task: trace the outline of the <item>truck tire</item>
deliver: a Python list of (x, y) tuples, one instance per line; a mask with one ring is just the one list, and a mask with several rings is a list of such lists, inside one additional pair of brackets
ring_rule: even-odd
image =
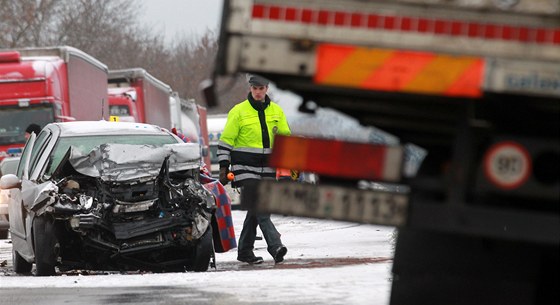
[(32, 263), (27, 262), (17, 251), (12, 248), (12, 255), (13, 269), (15, 273), (20, 274), (28, 274), (31, 272), (32, 268)]
[(192, 267), (192, 271), (199, 272), (203, 272), (207, 271), (209, 267), (210, 261), (214, 254), (213, 238), (212, 233), (212, 227), (208, 225), (206, 232), (202, 235), (197, 244), (194, 251)]
[(558, 246), (533, 243), (526, 243), (464, 235), (456, 233), (428, 231), (406, 228), (399, 228), (398, 237), (393, 266), (393, 277), (390, 304), (408, 305), (425, 304), (437, 305), (458, 304), (473, 304), (482, 305), (505, 304), (541, 305), (558, 304)]
[(54, 219), (45, 215), (37, 216), (33, 219), (32, 233), (33, 231), (33, 242), (35, 255), (36, 273), (37, 276), (48, 276), (55, 275), (56, 256), (55, 247), (57, 241), (54, 230)]

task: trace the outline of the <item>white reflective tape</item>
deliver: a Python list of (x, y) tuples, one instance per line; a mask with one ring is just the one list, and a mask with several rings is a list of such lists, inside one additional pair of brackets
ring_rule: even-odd
[(256, 153), (261, 154), (270, 154), (272, 151), (272, 149), (268, 148), (259, 148), (241, 147), (237, 147), (239, 148), (234, 148), (233, 151), (240, 152)]
[(241, 174), (235, 175), (234, 181), (239, 181), (249, 179), (261, 179), (261, 176), (256, 174), (250, 173), (245, 173)]
[(276, 173), (276, 169), (268, 167), (257, 167), (242, 165), (236, 164), (234, 165), (233, 165), (231, 170), (234, 171), (248, 171), (258, 173)]

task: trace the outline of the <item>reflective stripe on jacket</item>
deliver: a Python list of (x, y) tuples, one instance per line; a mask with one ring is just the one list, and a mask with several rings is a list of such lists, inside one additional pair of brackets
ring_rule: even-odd
[(218, 150), (217, 155), (221, 166), (231, 166), (230, 170), (235, 174), (234, 186), (240, 185), (238, 182), (248, 179), (259, 179), (266, 178), (275, 179), (276, 175), (276, 170), (268, 166), (268, 158), (272, 149), (275, 134), (290, 135), (290, 130), (286, 118), (283, 111), (280, 106), (269, 100), (268, 96), (264, 105), (264, 110), (256, 110), (249, 99), (242, 102), (233, 107), (228, 114), (228, 118), (218, 144)]

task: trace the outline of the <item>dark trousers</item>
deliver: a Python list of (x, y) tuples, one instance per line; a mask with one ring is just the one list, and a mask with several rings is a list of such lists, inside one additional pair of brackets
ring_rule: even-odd
[(259, 226), (268, 245), (267, 249), (270, 254), (274, 257), (275, 252), (282, 244), (280, 237), (281, 235), (276, 229), (270, 218), (270, 214), (266, 213), (260, 213), (256, 211), (256, 199), (255, 195), (256, 191), (256, 187), (258, 180), (254, 180), (250, 180), (242, 181), (241, 204), (247, 211), (240, 237), (238, 245), (238, 256), (245, 257), (249, 257), (254, 256), (253, 250), (256, 237), (256, 228)]
[(240, 236), (238, 248), (238, 256), (254, 256), (253, 250), (256, 237), (256, 230), (258, 224), (268, 245), (267, 250), (274, 257), (275, 252), (282, 244), (280, 237), (281, 235), (276, 229), (270, 218), (270, 214), (262, 214), (248, 211), (245, 218), (242, 231)]

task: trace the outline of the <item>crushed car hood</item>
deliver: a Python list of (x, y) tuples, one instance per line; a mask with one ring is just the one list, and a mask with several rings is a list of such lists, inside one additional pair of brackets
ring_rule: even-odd
[(169, 158), (169, 172), (200, 168), (200, 149), (198, 144), (194, 143), (178, 143), (176, 144), (168, 144), (161, 147), (146, 145), (118, 144), (103, 144), (92, 149), (88, 154), (84, 154), (79, 150), (74, 147), (70, 147), (65, 157), (53, 174), (53, 177), (64, 176), (69, 169), (68, 162), (74, 170), (81, 174), (92, 177), (97, 177), (104, 181), (127, 181), (147, 177), (153, 177), (158, 175), (165, 159)]

